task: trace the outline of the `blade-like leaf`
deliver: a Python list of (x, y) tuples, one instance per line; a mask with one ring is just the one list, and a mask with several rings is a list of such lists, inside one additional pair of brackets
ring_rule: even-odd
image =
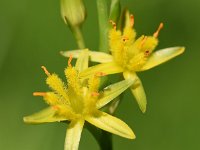
[(97, 65), (92, 67), (90, 67), (84, 71), (80, 73), (80, 77), (85, 78), (91, 77), (89, 76), (96, 74), (94, 73), (101, 72), (107, 74), (112, 74), (119, 73), (123, 71), (123, 69), (115, 63), (113, 62), (109, 62), (111, 63), (106, 63)]
[(85, 50), (82, 50), (76, 62), (75, 68), (80, 72), (88, 68), (89, 54), (88, 49), (83, 49)]
[(67, 130), (65, 142), (64, 150), (78, 150), (79, 142), (80, 142), (81, 134), (83, 128), (84, 122), (84, 120), (73, 120), (70, 124)]
[(24, 117), (23, 119), (25, 123), (36, 124), (44, 123), (62, 121), (67, 120), (67, 118), (65, 117), (63, 117), (55, 115), (56, 111), (56, 110), (51, 107), (47, 107), (49, 108), (44, 109), (41, 111), (32, 115)]
[(152, 54), (149, 58), (146, 63), (140, 70), (141, 71), (147, 70), (152, 68), (165, 62), (183, 53), (185, 49), (184, 47), (170, 47), (172, 48), (167, 48), (160, 50), (157, 51)]
[[(104, 63), (111, 62), (113, 59), (112, 55), (110, 55), (106, 53), (103, 52), (89, 51), (90, 60), (94, 62)], [(74, 50), (70, 51), (63, 51), (59, 52), (64, 56), (67, 57), (70, 57), (70, 55), (73, 55), (73, 58), (78, 58), (80, 54), (83, 50)]]
[(92, 116), (85, 117), (88, 122), (101, 129), (112, 133), (126, 138), (133, 139), (135, 138), (135, 136), (133, 132), (129, 126), (125, 123), (119, 119), (108, 114), (100, 111), (98, 111)]
[(138, 76), (134, 73), (127, 72), (123, 72), (125, 73), (123, 74), (125, 79), (134, 79), (136, 80), (134, 84), (130, 87), (133, 94), (134, 95), (137, 102), (139, 106), (139, 107), (144, 114), (146, 110), (147, 101), (146, 99), (146, 95), (141, 81)]
[(97, 109), (99, 109), (107, 104), (122, 93), (123, 92), (129, 87), (133, 84), (134, 84), (134, 80), (130, 79), (132, 80), (129, 79), (128, 80), (124, 80), (120, 82), (113, 84), (105, 88), (105, 89), (102, 95), (98, 101), (96, 105)]

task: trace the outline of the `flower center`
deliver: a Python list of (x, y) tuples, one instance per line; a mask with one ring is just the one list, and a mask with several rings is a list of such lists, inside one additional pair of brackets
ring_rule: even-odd
[(151, 54), (153, 50), (154, 50), (158, 43), (158, 39), (157, 38), (161, 29), (163, 28), (163, 23), (161, 23), (156, 31), (153, 35), (154, 36), (146, 36), (142, 35), (142, 36), (135, 40), (136, 34), (136, 33), (133, 28), (134, 22), (134, 20), (133, 15), (130, 15), (129, 24), (127, 24), (122, 33), (120, 30), (116, 30), (116, 25), (115, 23), (111, 21), (112, 25), (113, 25), (113, 29), (110, 30), (109, 35), (109, 41), (111, 52), (114, 58), (115, 62), (126, 70), (135, 71), (139, 71), (142, 66), (146, 63), (146, 61)]

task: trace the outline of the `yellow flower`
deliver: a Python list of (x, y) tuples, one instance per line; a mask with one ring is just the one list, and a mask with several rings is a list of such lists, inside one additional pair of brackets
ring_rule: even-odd
[[(122, 72), (125, 79), (129, 79), (138, 80), (130, 87), (143, 114), (146, 110), (146, 106), (147, 102), (145, 92), (142, 83), (136, 73), (150, 69), (167, 61), (179, 55), (184, 52), (185, 47), (175, 47), (167, 48), (153, 52), (158, 43), (158, 36), (159, 32), (163, 26), (163, 23), (160, 24), (157, 31), (151, 36), (145, 36), (143, 35), (136, 39), (136, 33), (134, 29), (133, 30), (134, 20), (133, 16), (128, 13), (126, 18), (125, 27), (123, 31), (117, 30), (115, 22), (111, 22), (113, 26), (109, 33), (109, 38), (110, 50), (112, 55), (101, 52), (90, 51), (89, 56), (90, 54), (91, 61), (102, 63), (98, 65), (91, 67), (80, 74), (81, 77), (87, 77), (91, 76), (94, 72), (101, 71), (105, 72), (107, 74), (113, 74)], [(76, 58), (82, 50), (75, 50), (71, 51), (62, 52), (60, 53), (67, 57), (72, 53)]]
[(92, 77), (88, 79), (80, 77), (80, 73), (84, 70), (88, 68), (88, 63), (89, 53), (87, 49), (82, 52), (77, 60), (75, 67), (72, 67), (71, 62), (72, 57), (71, 56), (68, 62), (68, 66), (65, 70), (65, 74), (67, 79), (67, 85), (65, 85), (61, 79), (55, 74), (49, 73), (46, 68), (42, 66), (43, 69), (47, 75), (46, 82), (53, 91), (51, 92), (36, 92), (32, 94), (35, 96), (42, 96), (46, 102), (46, 103), (50, 105), (49, 107), (37, 113), (30, 116), (24, 117), (24, 122), (34, 124), (50, 122), (70, 121), (70, 123), (67, 130), (65, 144), (65, 150), (77, 150), (79, 143), (81, 134), (83, 127), (85, 121), (87, 121), (95, 126), (99, 128), (120, 136), (131, 139), (135, 138), (134, 132), (130, 129), (128, 125), (119, 119), (99, 110), (100, 109), (128, 88), (134, 81), (129, 79), (111, 85), (107, 87), (102, 91), (99, 92), (98, 89), (101, 76), (106, 75), (101, 72), (96, 72)]

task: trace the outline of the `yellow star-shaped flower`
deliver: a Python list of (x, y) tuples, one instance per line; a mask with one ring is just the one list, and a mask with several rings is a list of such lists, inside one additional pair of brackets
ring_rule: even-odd
[[(137, 80), (137, 82), (134, 82), (132, 86), (130, 87), (132, 92), (135, 97), (138, 104), (142, 112), (146, 112), (146, 103), (147, 105), (146, 95), (142, 83), (136, 73), (150, 69), (167, 61), (179, 55), (184, 52), (185, 47), (175, 47), (167, 48), (153, 52), (158, 43), (158, 36), (159, 32), (163, 26), (163, 23), (160, 24), (157, 31), (151, 36), (145, 36), (143, 35), (136, 39), (136, 33), (134, 29), (133, 30), (134, 20), (133, 15), (129, 15), (126, 18), (125, 27), (123, 31), (117, 30), (115, 23), (111, 21), (113, 28), (109, 32), (109, 43), (110, 47), (111, 55), (106, 53), (100, 52), (90, 51), (89, 56), (90, 54), (91, 61), (102, 63), (98, 65), (91, 67), (84, 71), (79, 75), (82, 77), (87, 77), (91, 76), (94, 72), (101, 71), (105, 72), (107, 74), (113, 74), (122, 72), (125, 79), (130, 79)], [(67, 57), (72, 54), (77, 58), (82, 50), (74, 50), (72, 51), (61, 52), (61, 54)]]
[(65, 144), (65, 150), (77, 150), (79, 143), (85, 120), (86, 121), (101, 129), (123, 137), (131, 139), (135, 139), (135, 135), (128, 125), (119, 119), (99, 110), (100, 109), (128, 88), (134, 81), (129, 79), (113, 84), (107, 87), (103, 91), (99, 92), (98, 91), (101, 76), (106, 75), (101, 72), (97, 72), (89, 78), (81, 78), (80, 75), (81, 72), (88, 68), (88, 64), (89, 50), (83, 50), (77, 60), (75, 67), (72, 67), (71, 62), (71, 56), (68, 62), (68, 66), (65, 70), (65, 74), (67, 79), (67, 87), (63, 82), (56, 74), (50, 74), (44, 66), (42, 67), (45, 72), (47, 76), (46, 82), (53, 91), (51, 92), (36, 92), (32, 94), (35, 96), (42, 96), (46, 102), (46, 103), (50, 105), (49, 107), (37, 113), (30, 116), (24, 117), (24, 122), (34, 124), (51, 122), (70, 121), (70, 123), (67, 130)]

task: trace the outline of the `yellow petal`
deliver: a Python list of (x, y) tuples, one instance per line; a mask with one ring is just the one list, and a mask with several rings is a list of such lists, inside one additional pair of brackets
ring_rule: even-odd
[(66, 133), (66, 137), (65, 141), (64, 150), (78, 150), (80, 140), (81, 134), (83, 128), (84, 122), (84, 120), (75, 120), (71, 121), (71, 122), (68, 128)]
[[(112, 55), (110, 55), (106, 53), (93, 51), (89, 51), (89, 54), (91, 61), (95, 62), (104, 63), (110, 62), (114, 60), (113, 59)], [(64, 56), (66, 57), (70, 57), (70, 55), (73, 55), (73, 58), (78, 58), (80, 54), (84, 49), (83, 50), (79, 50), (63, 51), (59, 52)]]
[(96, 105), (97, 109), (99, 109), (107, 104), (122, 93), (123, 92), (134, 83), (134, 80), (130, 79), (132, 80), (127, 79), (129, 80), (124, 80), (120, 82), (113, 84), (105, 88), (105, 89), (102, 96), (99, 99)]
[(90, 51), (90, 55), (89, 53), (91, 61), (96, 62), (103, 63), (112, 62), (113, 60), (113, 56), (106, 53), (93, 51)]
[(112, 133), (129, 139), (134, 139), (135, 137), (134, 133), (133, 132), (129, 126), (124, 122), (119, 119), (108, 114), (100, 111), (97, 111), (94, 115), (86, 117), (86, 119), (88, 122), (101, 129)]
[(47, 107), (49, 108), (44, 109), (41, 111), (32, 115), (24, 117), (23, 119), (25, 123), (36, 124), (44, 123), (62, 121), (67, 120), (67, 118), (65, 117), (55, 115), (56, 111), (56, 110), (51, 107)]
[(183, 53), (185, 49), (184, 47), (170, 47), (172, 48), (167, 48), (154, 52), (149, 58), (145, 64), (140, 70), (141, 71), (147, 70), (152, 68), (165, 62)]
[(101, 72), (107, 74), (113, 74), (122, 72), (123, 70), (121, 67), (114, 62), (112, 62), (108, 63), (101, 64), (94, 66), (90, 67), (84, 71), (80, 73), (80, 77), (85, 78), (91, 77), (90, 76), (95, 74), (96, 73)]
[(134, 73), (128, 72), (124, 72), (124, 74), (123, 74), (125, 79), (134, 79), (136, 80), (132, 86), (130, 87), (133, 94), (134, 95), (137, 102), (139, 106), (139, 107), (144, 114), (146, 110), (147, 101), (146, 99), (146, 95), (141, 81), (138, 76)]
[(80, 72), (88, 68), (89, 54), (88, 49), (83, 49), (85, 50), (82, 50), (76, 62), (75, 69), (76, 67), (76, 71), (77, 69), (79, 73)]

